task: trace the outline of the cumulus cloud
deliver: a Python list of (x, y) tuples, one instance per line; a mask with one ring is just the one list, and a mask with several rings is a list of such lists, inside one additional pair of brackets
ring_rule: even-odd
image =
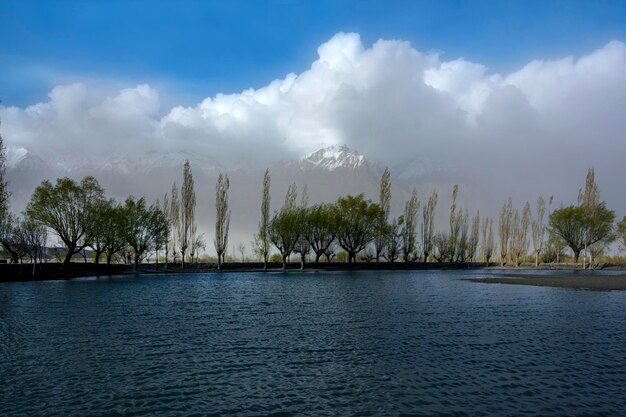
[(262, 88), (210, 97), (191, 107), (162, 108), (157, 90), (145, 84), (103, 96), (94, 88), (81, 84), (54, 87), (47, 101), (25, 108), (1, 107), (2, 131), (9, 148), (28, 149), (42, 155), (81, 155), (86, 152), (105, 156), (133, 152), (185, 150), (212, 156), (226, 166), (238, 164), (263, 165), (277, 159), (298, 156), (330, 144), (345, 144), (394, 167), (417, 158), (474, 177), (476, 181), (493, 181), (503, 189), (531, 188), (525, 184), (539, 184), (534, 188), (570, 186), (574, 194), (588, 166), (595, 165), (601, 179), (605, 174), (614, 199), (626, 209), (626, 201), (617, 194), (617, 185), (625, 176), (626, 132), (626, 44), (615, 40), (583, 57), (533, 61), (511, 74), (495, 74), (483, 65), (460, 58), (446, 61), (441, 55), (419, 52), (406, 41), (380, 40), (370, 46), (363, 45), (357, 33), (339, 33), (318, 48), (318, 59), (304, 72), (277, 79)]

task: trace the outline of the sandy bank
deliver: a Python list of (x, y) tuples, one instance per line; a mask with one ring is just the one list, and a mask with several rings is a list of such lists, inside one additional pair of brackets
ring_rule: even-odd
[(498, 276), (475, 279), (471, 279), (472, 282), (523, 285), (542, 286), (566, 288), (611, 291), (611, 290), (626, 291), (626, 273), (614, 274), (609, 275), (579, 272), (574, 273), (559, 272), (552, 274), (540, 275), (519, 273), (515, 274), (503, 274)]

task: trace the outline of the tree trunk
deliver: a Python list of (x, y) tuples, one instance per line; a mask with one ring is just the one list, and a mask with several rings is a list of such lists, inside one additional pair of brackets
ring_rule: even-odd
[(134, 271), (137, 271), (139, 263), (139, 255), (136, 251), (135, 253), (134, 260)]
[(535, 267), (538, 268), (538, 262), (539, 252), (536, 251), (535, 256)]
[(319, 253), (316, 253), (315, 261), (315, 265), (318, 265), (319, 263), (319, 261), (321, 257), (321, 253), (317, 254)]
[(263, 266), (263, 270), (266, 271), (267, 271), (267, 259), (264, 258)]
[(182, 262), (182, 268), (184, 271), (185, 265), (185, 256), (184, 251), (182, 254), (181, 252)]
[(286, 270), (287, 257), (288, 256), (284, 255), (282, 257), (282, 269), (285, 270)]
[(574, 259), (575, 263), (578, 263), (579, 261), (580, 251), (582, 250), (578, 249), (580, 250), (573, 250), (574, 254)]
[(304, 270), (305, 259), (305, 255), (303, 254), (301, 254), (301, 262), (300, 269), (301, 271)]
[(94, 262), (95, 264), (99, 264), (101, 255), (102, 255), (103, 251), (101, 249), (100, 251), (96, 250), (95, 253)]
[(61, 269), (64, 270), (67, 268), (69, 264), (74, 253), (75, 247), (74, 245), (70, 245), (69, 247), (68, 245), (68, 250), (65, 256)]
[(113, 253), (107, 253), (106, 258), (106, 262), (108, 268), (111, 264)]

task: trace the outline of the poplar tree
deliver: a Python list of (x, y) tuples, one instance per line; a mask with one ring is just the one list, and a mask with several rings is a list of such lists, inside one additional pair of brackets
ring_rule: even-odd
[(417, 214), (420, 204), (417, 194), (417, 190), (414, 188), (410, 199), (405, 204), (405, 208), (403, 217), (404, 219), (402, 230), (402, 253), (404, 262), (410, 262), (416, 250), (416, 230)]
[(269, 169), (266, 169), (263, 179), (262, 189), (261, 212), (261, 219), (258, 232), (255, 237), (255, 246), (257, 254), (262, 258), (264, 271), (267, 271), (267, 265), (270, 252), (269, 226), (270, 220), (270, 193), (271, 179)]
[(183, 182), (181, 190), (181, 212), (180, 210), (181, 220), (179, 234), (179, 241), (182, 263), (183, 270), (185, 266), (185, 256), (193, 241), (193, 230), (195, 222), (195, 217), (196, 197), (194, 187), (194, 182), (189, 161), (187, 160), (184, 165)]
[(6, 174), (6, 151), (3, 138), (0, 134), (0, 229), (5, 230), (9, 223), (9, 217), (8, 202), (9, 194), (7, 188), (7, 184), (5, 176)]
[(434, 217), (438, 196), (436, 190), (433, 191), (422, 211), (422, 223), (421, 227), (422, 243), (422, 247), (424, 255), (424, 262), (428, 262), (428, 257), (432, 254), (433, 248), (434, 222)]
[(499, 216), (499, 230), (498, 228), (500, 243), (500, 256), (501, 266), (504, 266), (508, 252), (510, 238), (511, 236), (511, 226), (513, 219), (513, 215), (512, 200), (510, 197), (507, 202), (503, 206), (500, 211)]
[(221, 266), (224, 261), (225, 254), (228, 243), (228, 239), (230, 219), (230, 211), (228, 207), (228, 190), (230, 185), (228, 176), (220, 172), (216, 186), (216, 200), (215, 204), (216, 208), (216, 216), (215, 231), (214, 246), (217, 253), (218, 261), (218, 269), (221, 269)]
[(389, 169), (386, 167), (382, 175), (379, 190), (379, 202), (380, 212), (377, 221), (375, 232), (374, 241), (375, 255), (376, 263), (379, 263), (380, 258), (383, 251), (386, 240), (386, 236), (389, 231), (388, 218), (389, 218), (391, 201), (391, 181)]
[(545, 230), (545, 223), (546, 203), (542, 195), (540, 195), (537, 200), (536, 215), (533, 219), (531, 227), (532, 233), (533, 246), (535, 257), (535, 267), (538, 267), (539, 259), (543, 246)]
[(490, 217), (485, 217), (482, 224), (482, 248), (483, 260), (487, 266), (489, 266), (489, 262), (493, 254), (495, 247), (494, 237), (493, 232), (493, 219)]

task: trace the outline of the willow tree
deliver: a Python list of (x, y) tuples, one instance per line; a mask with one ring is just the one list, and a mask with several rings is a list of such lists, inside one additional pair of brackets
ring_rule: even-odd
[(411, 197), (405, 204), (402, 227), (401, 231), (402, 251), (403, 262), (408, 262), (412, 260), (416, 251), (416, 231), (417, 215), (420, 204), (417, 194), (417, 191), (414, 187)]
[(101, 256), (106, 253), (108, 248), (113, 242), (111, 238), (111, 233), (119, 233), (119, 228), (114, 224), (116, 219), (115, 212), (115, 201), (103, 199), (96, 203), (92, 209), (95, 216), (89, 231), (88, 244), (94, 252), (94, 263), (99, 264)]
[(67, 250), (63, 263), (63, 268), (67, 267), (73, 255), (82, 251), (89, 243), (89, 231), (93, 229), (93, 225), (96, 220), (94, 207), (104, 199), (104, 192), (94, 177), (86, 177), (78, 184), (70, 178), (59, 178), (54, 186), (49, 180), (43, 181), (35, 190), (26, 209), (26, 216), (36, 222), (53, 230), (65, 245)]
[(432, 254), (433, 248), (434, 222), (434, 217), (438, 196), (436, 190), (433, 191), (422, 211), (422, 223), (421, 227), (422, 243), (422, 248), (424, 256), (424, 262), (428, 262), (428, 257)]
[(123, 231), (127, 244), (133, 249), (134, 259), (134, 269), (136, 270), (139, 264), (149, 253), (157, 248), (159, 241), (163, 241), (168, 226), (166, 217), (158, 204), (147, 205), (144, 198), (136, 200), (131, 197), (126, 199), (123, 208)]
[(181, 256), (183, 270), (185, 266), (185, 256), (193, 241), (193, 233), (195, 221), (195, 215), (196, 199), (193, 176), (191, 170), (189, 161), (187, 160), (184, 165), (183, 180), (183, 184), (181, 190), (181, 200), (179, 240), (179, 247)]
[(267, 265), (271, 247), (270, 248), (271, 243), (269, 237), (270, 209), (270, 193), (271, 179), (269, 169), (266, 169), (263, 179), (262, 188), (261, 211), (261, 219), (258, 232), (255, 236), (254, 243), (255, 251), (263, 261), (263, 268), (265, 272), (267, 269)]
[(379, 203), (380, 211), (376, 222), (376, 226), (374, 232), (374, 246), (376, 263), (379, 263), (380, 258), (384, 249), (387, 234), (389, 230), (388, 220), (390, 212), (391, 198), (391, 178), (389, 169), (386, 167), (381, 177), (379, 192)]
[(504, 266), (508, 252), (510, 238), (511, 236), (511, 227), (513, 219), (513, 213), (512, 200), (510, 197), (507, 202), (503, 206), (500, 211), (499, 216), (499, 226), (498, 231), (500, 243), (500, 256), (501, 266)]
[(288, 187), (283, 207), (275, 213), (270, 222), (268, 232), (269, 238), (273, 245), (277, 248), (280, 253), (282, 261), (282, 269), (286, 269), (287, 260), (293, 251), (300, 238), (303, 231), (301, 215), (296, 204), (297, 196), (297, 188), (295, 183)]
[(373, 239), (376, 220), (379, 215), (380, 208), (377, 204), (365, 199), (363, 193), (355, 196), (340, 197), (337, 202), (337, 240), (339, 244), (348, 254), (348, 262), (352, 263), (356, 261), (356, 257)]
[(224, 261), (225, 253), (227, 248), (229, 231), (230, 217), (231, 216), (228, 204), (228, 190), (230, 185), (228, 176), (220, 172), (216, 186), (216, 202), (215, 200), (216, 213), (215, 232), (214, 245), (218, 259), (218, 269), (221, 269), (221, 266)]
[(318, 204), (308, 209), (306, 219), (306, 225), (304, 229), (305, 238), (308, 242), (315, 254), (315, 263), (318, 264), (320, 259), (329, 249), (335, 240), (336, 216), (336, 209), (334, 205), (328, 204)]

